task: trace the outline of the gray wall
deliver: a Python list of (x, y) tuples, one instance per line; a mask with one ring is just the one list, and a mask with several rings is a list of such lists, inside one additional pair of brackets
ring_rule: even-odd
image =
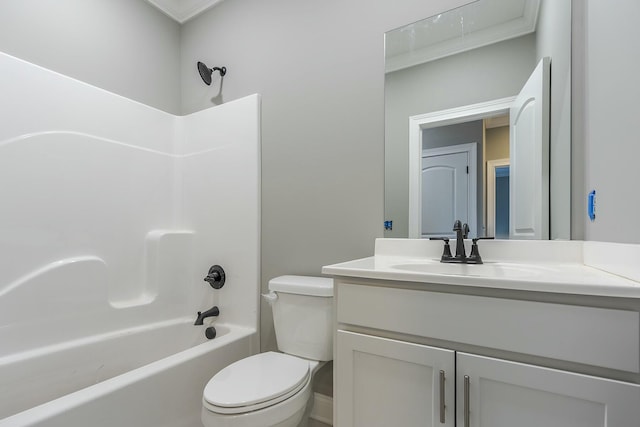
[[(578, 133), (584, 140), (575, 140), (576, 148), (583, 151), (585, 167), (583, 193), (579, 194), (578, 215), (584, 226), (585, 238), (589, 240), (636, 243), (640, 243), (640, 229), (637, 225), (640, 207), (639, 187), (640, 177), (640, 145), (638, 141), (638, 123), (640, 116), (640, 86), (637, 79), (640, 74), (640, 57), (637, 44), (640, 39), (640, 26), (636, 25), (640, 13), (640, 3), (636, 0), (617, 0), (614, 5), (603, 0), (587, 0), (586, 5), (586, 32), (582, 33), (583, 38), (576, 40), (575, 47), (588, 55), (582, 57), (586, 65), (583, 77), (585, 103), (582, 120), (578, 125), (584, 128)], [(588, 220), (585, 209), (587, 193), (595, 188), (597, 196), (596, 220), (592, 223)]]
[(179, 64), (180, 60), (180, 25), (143, 0), (1, 0), (0, 5), (0, 50), (14, 56), (165, 111), (178, 114), (180, 110)]
[(542, 0), (536, 35), (536, 63), (544, 56), (551, 57), (551, 106), (550, 129), (550, 180), (552, 184), (550, 190), (550, 235), (552, 239), (569, 239), (571, 235), (571, 86), (571, 28), (567, 25), (571, 20), (571, 1), (567, 0)]
[(472, 142), (476, 142), (479, 144), (477, 148), (479, 154), (483, 149), (482, 145), (483, 135), (483, 120), (476, 120), (463, 123), (456, 124), (424, 129), (422, 133), (422, 149), (438, 148), (453, 145), (463, 144)]
[(410, 116), (516, 95), (520, 90), (535, 67), (535, 38), (531, 35), (498, 43), (402, 70), (387, 74), (385, 81), (385, 215), (385, 219), (394, 220), (394, 231), (384, 233), (386, 237), (408, 237), (408, 185), (409, 137), (408, 120)]
[[(234, 0), (224, 2), (184, 25), (182, 32), (182, 104), (184, 113), (206, 108), (220, 100), (218, 79), (210, 88), (203, 85), (195, 69), (196, 61), (201, 60), (211, 65), (225, 65), (229, 70), (223, 81), (222, 98), (225, 102), (255, 92), (262, 93), (262, 286), (264, 292), (269, 279), (282, 274), (319, 275), (322, 265), (372, 255), (375, 238), (381, 236), (383, 227), (384, 83), (383, 35), (386, 31), (459, 5), (465, 1), (435, 0), (370, 1), (366, 0), (309, 2), (296, 0)], [(270, 307), (262, 303), (262, 349), (275, 349)]]

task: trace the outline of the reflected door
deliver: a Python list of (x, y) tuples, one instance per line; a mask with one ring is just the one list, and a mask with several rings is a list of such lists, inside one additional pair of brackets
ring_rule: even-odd
[(549, 119), (550, 85), (550, 58), (543, 58), (534, 71), (515, 100), (510, 110), (510, 162), (511, 166), (510, 187), (510, 226), (509, 237), (513, 239), (549, 239)]
[(423, 238), (447, 236), (454, 237), (452, 229), (454, 221), (458, 219), (465, 223), (469, 223), (469, 157), (467, 151), (448, 154), (427, 156), (423, 156), (422, 161), (421, 186), (422, 190), (421, 205), (422, 210), (421, 229)]

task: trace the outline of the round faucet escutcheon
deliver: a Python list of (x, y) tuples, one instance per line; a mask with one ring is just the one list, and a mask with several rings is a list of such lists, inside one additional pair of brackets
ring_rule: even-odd
[(223, 287), (226, 279), (226, 275), (224, 269), (219, 265), (213, 265), (209, 270), (207, 275), (204, 279), (204, 281), (208, 282), (213, 289), (219, 289)]

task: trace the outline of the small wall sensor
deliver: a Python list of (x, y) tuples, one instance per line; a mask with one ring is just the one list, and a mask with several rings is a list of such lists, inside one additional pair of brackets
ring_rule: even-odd
[(593, 190), (588, 194), (588, 215), (591, 222), (595, 221), (596, 213), (595, 214), (596, 208), (596, 192), (597, 191)]

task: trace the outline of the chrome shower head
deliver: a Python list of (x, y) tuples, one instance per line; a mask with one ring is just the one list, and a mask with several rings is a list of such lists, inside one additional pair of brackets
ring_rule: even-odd
[(197, 64), (197, 67), (201, 77), (205, 84), (211, 85), (212, 79), (212, 73), (215, 71), (219, 71), (221, 77), (226, 74), (226, 67), (214, 67), (210, 69), (207, 65), (199, 61)]

